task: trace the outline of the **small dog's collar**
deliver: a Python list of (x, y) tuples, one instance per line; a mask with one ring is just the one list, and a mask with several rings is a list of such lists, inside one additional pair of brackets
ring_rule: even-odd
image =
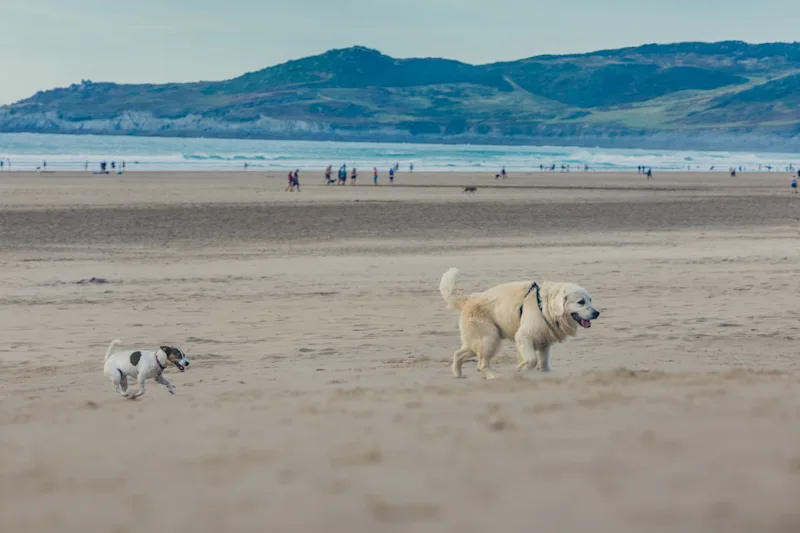
[(158, 357), (158, 351), (156, 351), (154, 355), (157, 365), (159, 366), (162, 371), (166, 369), (166, 366), (162, 365), (159, 360)]

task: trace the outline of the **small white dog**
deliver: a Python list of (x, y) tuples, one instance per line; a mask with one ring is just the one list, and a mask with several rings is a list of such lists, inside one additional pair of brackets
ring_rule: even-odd
[(518, 370), (523, 371), (537, 367), (544, 372), (549, 371), (549, 361), (550, 347), (575, 335), (579, 327), (590, 328), (592, 320), (599, 317), (600, 311), (593, 306), (591, 296), (586, 289), (572, 283), (544, 282), (540, 285), (536, 282), (526, 281), (508, 283), (496, 286), (484, 292), (467, 295), (459, 294), (456, 287), (459, 271), (453, 267), (440, 278), (440, 293), (449, 307), (461, 312), (459, 324), (462, 346), (453, 355), (452, 370), (455, 377), (462, 377), (461, 367), (466, 360), (478, 356), (478, 369), (488, 380), (497, 377), (490, 371), (490, 362), (500, 345), (502, 339), (514, 339), (517, 348)]
[[(110, 343), (105, 357), (104, 372), (112, 382), (116, 391), (125, 398), (135, 399), (145, 394), (145, 380), (152, 378), (158, 383), (166, 386), (171, 394), (175, 394), (175, 390), (171, 383), (163, 377), (163, 372), (171, 362), (182, 373), (190, 364), (183, 351), (175, 347), (161, 346), (157, 351), (133, 350), (122, 351), (111, 354), (113, 350), (121, 341), (115, 340)], [(128, 393), (128, 377), (135, 378), (139, 385), (139, 390), (134, 393)]]

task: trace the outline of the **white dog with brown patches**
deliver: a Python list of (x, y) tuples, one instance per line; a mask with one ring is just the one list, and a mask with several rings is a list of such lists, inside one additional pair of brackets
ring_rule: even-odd
[(488, 379), (495, 379), (496, 375), (490, 369), (491, 360), (503, 339), (514, 339), (517, 348), (518, 370), (523, 371), (537, 367), (544, 372), (549, 371), (549, 358), (551, 345), (565, 341), (576, 334), (579, 327), (590, 328), (592, 320), (599, 317), (600, 311), (592, 305), (592, 296), (585, 289), (573, 283), (520, 281), (498, 285), (484, 292), (467, 295), (458, 294), (456, 286), (460, 272), (453, 267), (441, 277), (440, 292), (448, 307), (461, 312), (459, 324), (462, 346), (453, 354), (452, 373), (458, 378), (463, 378), (461, 368), (466, 360), (477, 357), (479, 370)]
[[(171, 394), (175, 394), (175, 390), (171, 383), (163, 377), (163, 372), (169, 364), (173, 364), (182, 373), (190, 364), (183, 351), (177, 348), (168, 346), (161, 346), (157, 351), (135, 350), (129, 350), (112, 353), (114, 349), (121, 341), (115, 340), (110, 343), (105, 357), (104, 372), (112, 382), (116, 391), (125, 398), (135, 399), (145, 394), (145, 380), (153, 379), (158, 383), (166, 386)], [(139, 390), (133, 393), (128, 392), (128, 377), (136, 379), (139, 385)]]

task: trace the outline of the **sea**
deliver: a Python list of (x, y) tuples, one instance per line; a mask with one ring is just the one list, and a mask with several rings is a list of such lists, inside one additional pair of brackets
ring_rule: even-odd
[(590, 171), (630, 171), (642, 166), (661, 171), (727, 171), (732, 167), (744, 170), (785, 170), (800, 165), (800, 155), (780, 153), (592, 148), (561, 146), (515, 146), (385, 143), (369, 143), (197, 138), (0, 133), (0, 158), (4, 163), (4, 170), (30, 171), (43, 166), (47, 171), (98, 170), (101, 162), (125, 164), (125, 171), (216, 171), (245, 169), (268, 171), (319, 170), (331, 165), (336, 169), (345, 163), (349, 168), (386, 169), (398, 163), (404, 171), (411, 165), (418, 171), (457, 172), (474, 171), (497, 172), (504, 166), (508, 172), (535, 171), (555, 165), (557, 170), (568, 165), (571, 170), (582, 170), (588, 165)]

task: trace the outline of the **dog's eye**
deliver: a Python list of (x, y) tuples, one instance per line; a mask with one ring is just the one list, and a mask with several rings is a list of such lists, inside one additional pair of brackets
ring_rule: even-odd
[(584, 305), (585, 303), (585, 299), (580, 299), (577, 303), (580, 305)]

